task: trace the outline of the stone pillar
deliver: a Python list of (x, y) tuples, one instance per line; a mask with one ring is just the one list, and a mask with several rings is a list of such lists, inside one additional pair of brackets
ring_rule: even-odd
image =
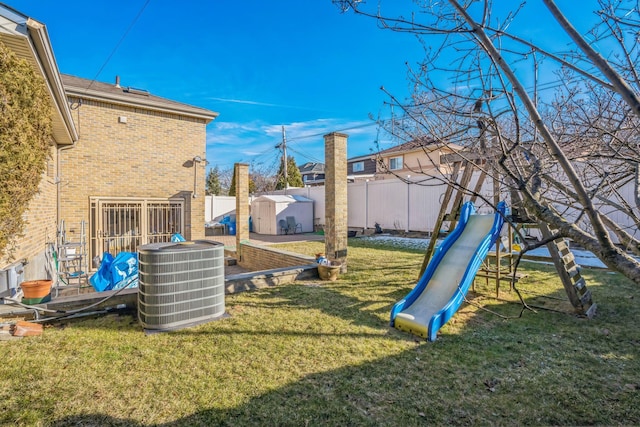
[(347, 194), (347, 141), (348, 135), (334, 132), (324, 136), (325, 146), (325, 252), (328, 259), (334, 259), (342, 262), (341, 272), (347, 272), (347, 239), (348, 235)]
[(241, 250), (241, 243), (249, 240), (249, 181), (248, 169), (249, 165), (245, 163), (236, 163), (234, 167), (236, 195), (236, 258), (240, 264), (243, 260)]

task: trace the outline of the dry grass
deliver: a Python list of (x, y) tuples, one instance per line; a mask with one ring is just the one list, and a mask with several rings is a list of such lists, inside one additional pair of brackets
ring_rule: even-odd
[[(423, 255), (415, 251), (366, 246), (354, 239), (349, 246), (349, 273), (334, 282), (304, 282), (227, 297), (228, 318), (172, 333), (145, 335), (134, 317), (110, 316), (46, 328), (42, 337), (0, 343), (3, 364), (0, 368), (0, 422), (5, 425), (236, 425), (395, 425), (454, 424), (515, 425), (640, 424), (640, 334), (635, 326), (640, 323), (637, 289), (618, 275), (595, 271), (584, 271), (600, 308), (596, 319), (589, 321), (556, 311), (521, 312), (512, 292), (502, 292), (503, 301), (492, 298), (493, 291), (478, 286), (470, 301), (443, 329), (436, 343), (427, 343), (388, 327), (389, 308), (412, 288)], [(529, 291), (529, 302), (559, 310), (568, 309), (561, 287), (551, 267), (530, 263), (526, 268), (529, 277), (519, 285)], [(323, 250), (323, 244), (315, 242), (283, 246), (310, 255)], [(516, 317), (506, 321), (478, 307)]]

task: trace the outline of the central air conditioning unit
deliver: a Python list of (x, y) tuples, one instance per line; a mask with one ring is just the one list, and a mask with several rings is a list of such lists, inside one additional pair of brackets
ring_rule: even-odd
[(212, 241), (201, 240), (197, 241), (154, 243), (141, 246), (138, 251), (139, 268), (138, 317), (146, 331), (163, 331), (179, 329), (213, 320), (224, 315), (225, 311), (224, 262), (224, 244)]

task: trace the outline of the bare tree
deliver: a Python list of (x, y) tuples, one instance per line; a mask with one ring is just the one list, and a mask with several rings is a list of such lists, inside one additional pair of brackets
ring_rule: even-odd
[[(402, 108), (405, 117), (393, 122), (392, 131), (401, 140), (426, 140), (444, 145), (456, 144), (465, 148), (460, 154), (472, 160), (485, 159), (477, 165), (501, 183), (502, 191), (518, 195), (528, 215), (558, 231), (557, 235), (567, 237), (591, 251), (608, 266), (640, 284), (640, 263), (628, 254), (628, 250), (640, 255), (638, 194), (640, 150), (640, 80), (638, 70), (640, 55), (640, 14), (638, 3), (630, 0), (600, 0), (594, 12), (594, 26), (582, 34), (574, 28), (552, 0), (543, 0), (547, 15), (538, 10), (533, 20), (530, 9), (541, 2), (512, 4), (503, 2), (459, 0), (407, 2), (405, 15), (385, 14), (385, 5), (397, 9), (397, 3), (371, 5), (360, 1), (335, 1), (342, 9), (375, 18), (383, 29), (415, 34), (425, 46), (425, 61), (408, 69), (414, 89), (411, 101), (398, 100), (390, 93), (391, 103)], [(535, 29), (541, 20), (556, 24), (554, 35), (558, 43), (526, 38), (527, 30)], [(635, 184), (635, 197), (626, 197), (622, 192)]]
[(276, 177), (274, 171), (270, 168), (260, 164), (251, 163), (250, 174), (251, 179), (254, 183), (254, 194), (262, 194), (270, 192), (276, 189)]
[(233, 196), (236, 194), (229, 194), (230, 189), (234, 174), (234, 170), (231, 166), (231, 168), (219, 169), (219, 180), (221, 188), (220, 195), (228, 195)]
[(222, 191), (220, 180), (220, 171), (217, 165), (208, 171), (206, 178), (206, 195), (217, 195), (215, 196), (221, 195)]

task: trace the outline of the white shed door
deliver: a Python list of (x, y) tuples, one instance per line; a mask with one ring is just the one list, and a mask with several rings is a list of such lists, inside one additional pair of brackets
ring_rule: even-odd
[(252, 218), (256, 233), (273, 235), (277, 233), (274, 204), (270, 203), (261, 202), (254, 204), (256, 208), (255, 212), (252, 212)]

